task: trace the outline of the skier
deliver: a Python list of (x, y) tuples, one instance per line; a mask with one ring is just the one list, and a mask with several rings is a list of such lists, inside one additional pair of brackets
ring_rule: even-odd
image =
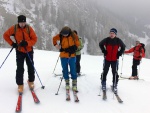
[[(73, 91), (77, 91), (77, 80), (76, 67), (75, 62), (76, 64), (76, 57), (75, 53), (79, 45), (79, 42), (78, 37), (69, 27), (66, 27), (62, 28), (62, 29), (59, 34), (54, 37), (53, 38), (53, 43), (55, 47), (59, 50), (60, 50), (61, 66), (62, 64), (63, 72), (63, 76), (65, 80), (66, 84), (66, 90), (69, 90), (70, 88), (69, 78), (68, 69), (68, 65), (70, 66), (70, 70), (72, 82), (72, 89)], [(60, 41), (60, 44), (56, 43)]]
[(113, 27), (110, 31), (110, 36), (102, 40), (99, 44), (99, 46), (101, 50), (104, 55), (104, 57), (103, 72), (101, 76), (101, 80), (102, 90), (105, 91), (106, 91), (106, 77), (109, 70), (110, 65), (111, 65), (113, 77), (113, 85), (112, 85), (114, 93), (117, 93), (117, 89), (118, 79), (119, 78), (118, 74), (117, 70), (118, 72), (118, 60), (119, 58), (123, 53), (125, 49), (125, 45), (120, 38), (117, 37), (117, 30), (114, 28)]
[[(19, 94), (22, 93), (23, 93), (24, 83), (23, 84), (24, 67), (24, 60), (26, 60), (26, 62), (28, 69), (28, 80), (30, 89), (33, 89), (34, 87), (34, 79), (35, 81), (34, 69), (32, 65), (33, 62), (34, 64), (33, 57), (33, 47), (37, 41), (37, 37), (34, 31), (30, 26), (26, 24), (26, 17), (24, 15), (20, 15), (19, 17), (18, 15), (18, 24), (14, 25), (7, 30), (4, 34), (3, 36), (4, 38), (8, 43), (10, 45), (14, 48), (16, 48), (16, 61), (17, 65), (16, 76), (16, 82), (18, 86), (18, 90)], [(16, 41), (15, 43), (13, 40), (11, 40), (10, 36), (14, 36), (14, 37)], [(32, 63), (31, 63), (29, 58), (26, 53), (28, 52), (30, 57), (32, 61)]]
[[(84, 46), (83, 45), (82, 40), (83, 39), (79, 38), (80, 45), (76, 51), (76, 68), (77, 76), (81, 76), (81, 71), (80, 73), (81, 67), (80, 63), (81, 57), (81, 50), (82, 50)], [(76, 30), (75, 30), (74, 29), (74, 34), (75, 32), (77, 36), (78, 34)]]
[(131, 79), (138, 79), (138, 71), (137, 73), (138, 69), (137, 71), (137, 66), (141, 64), (140, 63), (141, 59), (145, 57), (145, 50), (144, 46), (146, 45), (143, 44), (139, 42), (141, 41), (136, 41), (136, 46), (124, 52), (127, 53), (132, 53), (133, 51), (133, 59), (132, 72), (132, 76), (128, 78)]

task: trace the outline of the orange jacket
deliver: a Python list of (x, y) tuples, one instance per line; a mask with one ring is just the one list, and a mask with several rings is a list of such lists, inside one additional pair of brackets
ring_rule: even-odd
[[(33, 51), (32, 50), (32, 46), (34, 46), (37, 41), (37, 37), (33, 29), (31, 28), (33, 27), (29, 27), (30, 33), (30, 35), (27, 31), (27, 28), (26, 27), (24, 28), (23, 29), (18, 26), (16, 30), (16, 34), (13, 32), (15, 32), (15, 28), (14, 27), (16, 26), (13, 26), (9, 28), (3, 35), (4, 38), (9, 44), (10, 45), (12, 46), (13, 42), (10, 37), (11, 36), (14, 34), (15, 34), (15, 39), (17, 44), (19, 45), (20, 43), (23, 39), (23, 32), (24, 34), (24, 38), (26, 42), (27, 40), (28, 46), (26, 46), (27, 52)], [(18, 51), (25, 53), (26, 53), (26, 49), (25, 51), (24, 47), (18, 47)]]
[(140, 49), (142, 46), (140, 43), (139, 45), (132, 48), (127, 51), (124, 52), (126, 53), (130, 53), (134, 52), (133, 55), (134, 59), (139, 60), (141, 60), (143, 56), (143, 59), (145, 57), (145, 53), (143, 47), (140, 51)]
[[(61, 44), (62, 48), (65, 48), (63, 49), (68, 48), (71, 46), (76, 45), (78, 47), (80, 44), (78, 37), (74, 32), (74, 36), (75, 39), (72, 38), (74, 37), (69, 36), (70, 37), (62, 37), (62, 41)], [(60, 41), (60, 34), (59, 34), (54, 37), (53, 38), (53, 44), (54, 46), (57, 45), (57, 41)], [(63, 58), (69, 58), (69, 53), (65, 52), (60, 52), (60, 57)], [(70, 58), (71, 57), (75, 57), (76, 55), (75, 54), (71, 54)]]

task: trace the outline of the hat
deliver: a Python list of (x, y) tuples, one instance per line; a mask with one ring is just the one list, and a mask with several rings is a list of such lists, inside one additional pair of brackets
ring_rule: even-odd
[(66, 27), (62, 28), (62, 29), (60, 33), (61, 35), (66, 36), (70, 34), (71, 33), (71, 29), (69, 27)]
[(140, 43), (140, 40), (136, 40), (136, 42)]
[(109, 32), (112, 32), (116, 34), (117, 36), (117, 29), (113, 28), (109, 30), (111, 31)]
[(19, 17), (18, 15), (18, 23), (21, 22), (26, 22), (26, 17), (24, 15), (20, 15)]

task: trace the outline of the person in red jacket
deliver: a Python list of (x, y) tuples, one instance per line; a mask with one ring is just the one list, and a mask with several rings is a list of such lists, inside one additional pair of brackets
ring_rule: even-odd
[(114, 93), (117, 93), (117, 89), (118, 79), (119, 78), (117, 70), (118, 70), (118, 61), (119, 57), (123, 54), (125, 49), (125, 45), (120, 38), (117, 37), (117, 30), (114, 28), (113, 27), (110, 31), (110, 36), (102, 40), (99, 44), (100, 49), (101, 49), (105, 59), (104, 60), (103, 68), (103, 72), (101, 76), (101, 80), (102, 88), (103, 91), (106, 91), (106, 77), (109, 70), (110, 65), (111, 65), (113, 77), (113, 83), (112, 87), (114, 91)]
[(141, 43), (139, 42), (141, 41), (136, 41), (136, 46), (124, 52), (125, 53), (132, 53), (133, 51), (133, 59), (132, 72), (132, 76), (128, 78), (131, 79), (138, 79), (138, 71), (137, 73), (138, 69), (137, 71), (137, 66), (140, 65), (140, 62), (143, 57), (145, 57), (145, 52), (144, 48), (143, 48)]

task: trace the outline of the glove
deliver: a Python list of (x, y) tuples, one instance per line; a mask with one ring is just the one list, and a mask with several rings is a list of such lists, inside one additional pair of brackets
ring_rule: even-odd
[(106, 50), (102, 50), (102, 52), (104, 55), (105, 57), (107, 55), (107, 51)]
[(142, 58), (142, 56), (138, 56), (137, 58)]
[(18, 47), (17, 43), (13, 43), (12, 46), (13, 48), (17, 48)]
[(119, 59), (119, 57), (123, 54), (119, 51), (117, 54), (117, 59)]
[(61, 47), (59, 51), (62, 52), (64, 52), (66, 50), (62, 48)]
[(67, 52), (71, 54), (74, 54), (76, 52), (77, 48), (77, 46), (76, 45), (72, 45), (74, 46), (70, 46), (69, 48), (64, 49), (66, 53)]
[(28, 45), (27, 41), (25, 41), (23, 40), (19, 45), (22, 47), (24, 47)]

